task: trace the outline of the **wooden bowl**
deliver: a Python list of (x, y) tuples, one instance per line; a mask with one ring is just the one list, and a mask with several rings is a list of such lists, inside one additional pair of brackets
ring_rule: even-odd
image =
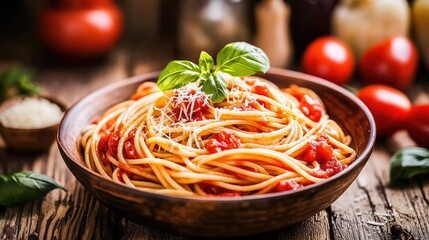
[[(55, 140), (57, 130), (59, 126), (59, 121), (57, 124), (46, 127), (40, 128), (27, 129), (6, 127), (0, 121), (0, 133), (4, 140), (8, 148), (18, 151), (42, 151), (48, 149), (52, 144)], [(29, 98), (31, 97), (25, 96), (19, 96), (6, 100), (0, 107), (0, 113), (9, 107), (25, 98)], [(65, 105), (56, 99), (52, 97), (44, 96), (35, 96), (31, 98), (35, 98), (43, 98), (59, 106), (63, 113), (66, 109)]]
[(282, 87), (294, 84), (312, 89), (320, 96), (327, 108), (330, 117), (337, 121), (341, 126), (352, 138), (351, 146), (357, 151), (357, 157), (353, 163), (341, 172), (331, 177), (326, 181), (307, 186), (298, 190), (254, 196), (217, 198), (201, 197), (183, 197), (169, 196), (146, 192), (128, 187), (108, 180), (86, 168), (83, 164), (82, 150), (80, 146), (80, 139), (85, 127), (95, 119), (110, 106), (129, 97), (143, 81), (153, 81), (157, 79), (158, 73), (152, 73), (134, 77), (106, 86), (85, 97), (68, 110), (60, 125), (57, 137), (57, 142), (64, 161), (80, 183), (100, 201), (108, 207), (131, 219), (149, 226), (160, 228), (186, 235), (209, 237), (225, 237), (249, 235), (283, 228), (308, 218), (329, 206), (339, 197), (356, 178), (366, 163), (372, 151), (375, 138), (375, 126), (373, 118), (370, 112), (362, 102), (350, 92), (336, 85), (316, 77), (292, 71), (277, 69), (271, 69), (268, 73), (260, 75)]

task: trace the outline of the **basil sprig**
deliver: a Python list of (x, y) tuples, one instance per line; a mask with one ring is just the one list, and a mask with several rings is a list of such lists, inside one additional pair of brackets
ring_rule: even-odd
[(0, 103), (8, 98), (10, 98), (19, 95), (36, 95), (40, 93), (41, 89), (34, 80), (29, 70), (22, 68), (15, 67), (8, 70), (0, 73)]
[(58, 188), (65, 190), (65, 188), (60, 185), (54, 180), (48, 176), (36, 173), (30, 172), (18, 172), (5, 175), (0, 175), (0, 205), (8, 207), (16, 206), (24, 204), (28, 202), (33, 201), (42, 197), (52, 190)]
[(226, 98), (227, 94), (226, 82), (219, 73), (222, 72), (239, 77), (252, 75), (259, 72), (265, 73), (269, 68), (270, 64), (267, 55), (259, 48), (244, 42), (235, 42), (226, 45), (217, 55), (216, 59), (217, 67), (211, 55), (203, 51), (201, 52), (198, 65), (186, 60), (177, 60), (170, 62), (160, 74), (157, 83), (159, 88), (164, 91), (179, 88), (189, 83), (197, 82), (203, 92), (207, 94), (213, 102), (221, 102)]
[(391, 159), (390, 170), (390, 179), (391, 183), (396, 184), (400, 182), (401, 180), (414, 177), (414, 176), (422, 174), (429, 173), (429, 150), (424, 148), (416, 147), (409, 147), (401, 150), (397, 152), (393, 155)]

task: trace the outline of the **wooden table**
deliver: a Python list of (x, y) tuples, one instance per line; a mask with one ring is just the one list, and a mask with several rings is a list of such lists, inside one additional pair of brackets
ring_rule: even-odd
[[(408, 182), (402, 186), (396, 187), (389, 186), (389, 158), (400, 147), (414, 145), (405, 132), (399, 132), (385, 142), (378, 142), (368, 163), (357, 179), (349, 188), (333, 205), (302, 222), (282, 230), (252, 237), (256, 239), (392, 239), (429, 239), (429, 180), (427, 175)], [(21, 207), (11, 208), (0, 208), (0, 239), (181, 239), (187, 239), (186, 237), (162, 232), (134, 223), (103, 206), (82, 187), (68, 169), (61, 158), (56, 144), (53, 144), (50, 150), (39, 154), (26, 154), (8, 151), (0, 139), (0, 174), (25, 170), (30, 170), (51, 176), (68, 189), (68, 193), (58, 190), (51, 191), (44, 199), (33, 202)], [(115, 49), (104, 61), (84, 66), (59, 66), (54, 59), (47, 62), (35, 55), (22, 61), (36, 70), (36, 80), (45, 88), (45, 93), (57, 97), (69, 106), (85, 95), (109, 83), (134, 75), (161, 69), (173, 56), (172, 46), (167, 45), (149, 43), (143, 44), (124, 44)], [(415, 102), (429, 102), (428, 78), (417, 82), (408, 93)], [(9, 59), (0, 61), (0, 71), (17, 63)], [(380, 222), (381, 226), (374, 225), (373, 222)]]

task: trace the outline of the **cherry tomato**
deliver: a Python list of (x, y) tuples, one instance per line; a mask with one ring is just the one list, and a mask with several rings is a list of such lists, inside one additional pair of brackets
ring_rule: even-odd
[(420, 105), (416, 105), (412, 107), (409, 113), (408, 118), (406, 124), (407, 130), (410, 136), (419, 146), (424, 147), (429, 149), (429, 104), (424, 104)]
[(358, 98), (364, 102), (371, 112), (375, 120), (377, 131), (377, 136), (386, 136), (402, 128), (407, 120), (408, 114), (411, 108), (411, 102), (405, 94), (394, 88), (384, 85), (377, 84), (379, 85), (371, 85), (364, 87), (357, 92)]
[(40, 16), (39, 29), (41, 37), (47, 47), (58, 54), (70, 57), (79, 58), (92, 58), (104, 54), (112, 48), (121, 34), (122, 26), (122, 15), (118, 7), (109, 0), (91, 0), (87, 1), (79, 0), (62, 0), (56, 1), (43, 11)]
[(416, 48), (410, 39), (406, 37), (391, 37), (369, 48), (363, 55), (360, 62), (359, 67), (360, 74), (365, 84), (384, 84), (403, 90), (410, 86), (413, 82), (417, 67), (418, 61), (418, 54)]
[(354, 65), (355, 63), (353, 53), (346, 43), (339, 39), (334, 37), (321, 37), (312, 42), (305, 50), (302, 61), (302, 70), (306, 73), (320, 77), (340, 85), (344, 84), (348, 82), (354, 70)]

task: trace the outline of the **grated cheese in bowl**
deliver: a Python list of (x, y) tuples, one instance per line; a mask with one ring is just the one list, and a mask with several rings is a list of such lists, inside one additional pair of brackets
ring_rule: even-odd
[(22, 129), (36, 129), (48, 127), (52, 126), (59, 123), (63, 115), (63, 112), (60, 107), (56, 104), (51, 102), (46, 99), (42, 98), (32, 98), (28, 97), (22, 99), (3, 110), (0, 114), (0, 122), (4, 127)]

